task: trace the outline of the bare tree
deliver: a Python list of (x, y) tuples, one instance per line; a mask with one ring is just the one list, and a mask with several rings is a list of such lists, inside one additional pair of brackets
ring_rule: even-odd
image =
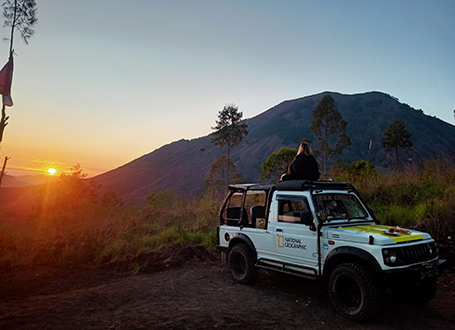
[[(32, 37), (35, 32), (33, 28), (38, 21), (36, 16), (37, 12), (36, 4), (36, 0), (6, 0), (2, 5), (3, 9), (4, 23), (4, 27), (11, 27), (10, 37), (9, 58), (7, 63), (0, 72), (0, 94), (2, 94), (2, 107), (0, 123), (0, 145), (3, 140), (4, 131), (8, 123), (9, 116), (6, 113), (6, 106), (12, 106), (13, 102), (11, 96), (11, 89), (13, 70), (13, 58), (14, 32), (18, 30), (24, 42), (28, 45), (28, 40)], [(3, 167), (0, 178), (4, 175), (5, 167)], [(5, 165), (7, 159), (5, 157)]]
[(11, 27), (10, 39), (9, 58), (8, 62), (4, 67), (0, 73), (0, 76), (3, 80), (0, 84), (3, 87), (1, 93), (3, 95), (2, 116), (0, 122), (0, 143), (2, 142), (4, 130), (8, 123), (8, 117), (6, 114), (5, 106), (12, 106), (12, 102), (10, 92), (12, 79), (13, 65), (13, 57), (14, 33), (17, 29), (21, 36), (26, 45), (35, 32), (33, 28), (38, 21), (36, 16), (37, 12), (36, 4), (36, 0), (6, 0), (2, 5), (3, 9), (4, 23), (4, 27)]

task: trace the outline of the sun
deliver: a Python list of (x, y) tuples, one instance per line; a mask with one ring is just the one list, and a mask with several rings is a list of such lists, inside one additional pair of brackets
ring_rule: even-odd
[(50, 174), (48, 175), (53, 175), (57, 172), (56, 169), (52, 168), (49, 168), (47, 172)]

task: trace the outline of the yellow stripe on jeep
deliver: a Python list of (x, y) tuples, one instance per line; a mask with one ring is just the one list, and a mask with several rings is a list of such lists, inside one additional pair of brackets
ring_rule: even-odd
[(412, 230), (409, 234), (391, 235), (384, 233), (384, 231), (388, 231), (390, 227), (381, 225), (364, 225), (360, 226), (340, 227), (338, 229), (348, 230), (352, 231), (361, 232), (372, 234), (376, 234), (391, 238), (397, 243), (402, 242), (408, 241), (423, 240), (423, 236), (421, 234), (412, 232)]

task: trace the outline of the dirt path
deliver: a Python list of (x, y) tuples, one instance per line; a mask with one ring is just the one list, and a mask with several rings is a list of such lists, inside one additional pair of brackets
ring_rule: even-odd
[(329, 303), (324, 284), (303, 279), (262, 271), (256, 284), (249, 286), (234, 284), (223, 264), (206, 259), (202, 261), (194, 256), (159, 272), (154, 272), (128, 276), (105, 270), (97, 270), (73, 272), (44, 268), (29, 269), (21, 268), (0, 271), (0, 329), (207, 329), (279, 329), (301, 328), (310, 329), (455, 329), (455, 277), (452, 272), (440, 278), (438, 295), (427, 307), (419, 308), (397, 303), (390, 297), (385, 297), (380, 314), (368, 324), (354, 324), (336, 315)]

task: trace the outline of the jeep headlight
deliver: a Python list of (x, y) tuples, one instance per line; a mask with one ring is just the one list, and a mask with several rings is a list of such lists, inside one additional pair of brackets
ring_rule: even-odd
[(397, 260), (397, 256), (396, 251), (392, 250), (384, 249), (383, 252), (384, 263), (387, 265), (393, 265)]
[(433, 242), (428, 244), (428, 251), (433, 258), (438, 256), (439, 254), (439, 247), (437, 243), (435, 242)]

